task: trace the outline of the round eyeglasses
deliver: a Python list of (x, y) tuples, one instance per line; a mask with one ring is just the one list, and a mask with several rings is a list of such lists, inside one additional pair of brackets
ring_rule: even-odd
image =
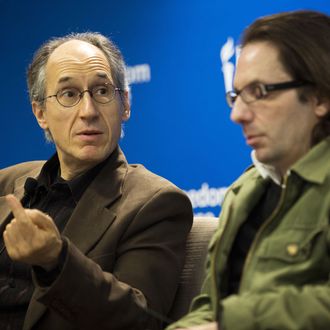
[(88, 92), (94, 101), (101, 104), (105, 104), (110, 102), (114, 99), (116, 91), (122, 91), (122, 89), (116, 87), (109, 83), (105, 83), (107, 84), (98, 85), (92, 88), (93, 89), (88, 89), (81, 91), (76, 88), (72, 88), (70, 87), (59, 90), (56, 94), (47, 96), (40, 101), (43, 101), (49, 98), (56, 97), (58, 103), (64, 107), (72, 107), (78, 104), (83, 97), (84, 93)]
[(311, 83), (304, 81), (288, 81), (290, 82), (285, 82), (273, 84), (253, 83), (246, 86), (241, 90), (236, 90), (230, 91), (226, 93), (226, 100), (229, 107), (233, 109), (238, 96), (240, 96), (244, 102), (248, 104), (264, 98), (271, 92), (280, 90), (284, 90), (294, 88), (298, 88), (306, 85), (310, 85)]

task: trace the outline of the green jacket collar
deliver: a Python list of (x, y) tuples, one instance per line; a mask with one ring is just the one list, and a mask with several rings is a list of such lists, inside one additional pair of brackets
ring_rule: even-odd
[(328, 137), (316, 145), (304, 156), (294, 164), (291, 170), (307, 181), (308, 181), (320, 184), (323, 183), (326, 177), (329, 173), (330, 157), (330, 137)]

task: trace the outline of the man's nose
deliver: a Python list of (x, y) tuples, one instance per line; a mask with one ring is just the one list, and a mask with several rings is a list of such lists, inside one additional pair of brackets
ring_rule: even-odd
[(241, 97), (239, 96), (238, 96), (231, 111), (230, 118), (233, 122), (240, 124), (246, 122), (251, 121), (253, 117), (253, 112), (250, 107), (250, 105), (243, 101)]
[(94, 117), (98, 115), (98, 111), (93, 98), (92, 95), (91, 91), (87, 90), (85, 90), (81, 92), (81, 99), (79, 103), (79, 113), (81, 117)]

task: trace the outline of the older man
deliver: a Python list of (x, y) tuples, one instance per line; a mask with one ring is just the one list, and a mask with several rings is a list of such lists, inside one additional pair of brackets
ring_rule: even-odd
[(194, 300), (191, 313), (168, 329), (188, 329), (201, 330), (224, 329), (228, 330), (305, 329), (330, 329), (330, 115), (330, 17), (321, 13), (310, 11), (298, 11), (269, 16), (257, 20), (244, 32), (234, 83), (234, 91), (227, 93), (227, 102), (232, 109), (231, 119), (242, 126), (246, 143), (253, 148), (252, 159), (254, 164), (231, 186), (226, 196), (220, 217), (220, 227), (210, 245), (207, 278), (201, 295)]
[(140, 165), (129, 165), (118, 145), (122, 122), (130, 118), (130, 110), (124, 62), (119, 51), (110, 40), (97, 33), (81, 33), (50, 40), (37, 51), (28, 72), (28, 82), (33, 112), (40, 126), (45, 132), (48, 139), (55, 143), (56, 154), (46, 162), (28, 162), (0, 170), (0, 217), (2, 222), (3, 240), (0, 258), (0, 329), (114, 329), (160, 329), (160, 323), (149, 315), (166, 314), (171, 306), (176, 290), (184, 256), (185, 240), (192, 223), (192, 209), (188, 198), (176, 187), (166, 180), (150, 172)]

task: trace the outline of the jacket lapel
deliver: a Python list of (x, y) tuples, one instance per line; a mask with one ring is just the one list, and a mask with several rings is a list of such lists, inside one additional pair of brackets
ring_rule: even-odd
[(36, 291), (36, 289), (33, 294), (27, 311), (26, 316), (24, 321), (23, 330), (28, 330), (32, 329), (33, 326), (41, 317), (47, 310), (46, 306), (40, 303), (35, 299)]
[(228, 196), (226, 196), (224, 207), (221, 211), (220, 221), (225, 221), (224, 229), (222, 231), (218, 231), (213, 240), (215, 242), (217, 242), (215, 249), (220, 249), (220, 247), (226, 247), (221, 249), (222, 253), (221, 258), (218, 253), (213, 254), (218, 256), (218, 260), (213, 261), (219, 272), (224, 268), (227, 262), (227, 258), (237, 232), (241, 226), (247, 219), (250, 212), (260, 199), (265, 189), (266, 181), (254, 171), (245, 173), (230, 189)]
[[(27, 178), (30, 177), (36, 178), (39, 175), (42, 165), (38, 165), (37, 168), (20, 177), (15, 180), (14, 189), (12, 193), (17, 199), (22, 200), (22, 199), (24, 195), (24, 185)], [(0, 220), (0, 222), (1, 234), (4, 229), (3, 226), (7, 225), (4, 222), (8, 217), (11, 211), (8, 206), (5, 200), (5, 196), (1, 196), (0, 199), (0, 214), (3, 215)]]
[[(24, 185), (27, 178), (30, 177), (36, 178), (39, 174), (43, 164), (43, 162), (37, 165), (36, 168), (24, 175), (16, 179), (14, 186), (14, 191), (12, 192), (14, 196), (18, 198), (21, 201), (24, 195)], [(7, 219), (11, 212), (5, 200), (5, 196), (1, 196), (0, 199), (0, 212), (3, 216), (0, 220), (1, 232), (1, 234), (4, 229), (5, 224), (6, 226), (5, 220)], [(36, 309), (37, 313), (33, 314), (37, 317), (40, 317), (45, 310), (45, 306), (41, 305), (42, 304), (37, 303), (38, 305)], [(29, 329), (31, 328), (24, 325), (23, 329)], [(30, 309), (30, 305), (28, 309), (29, 310)], [(32, 300), (30, 301), (33, 301), (33, 297)]]
[(248, 178), (244, 178), (235, 184), (232, 186), (233, 197), (230, 203), (232, 208), (231, 218), (230, 222), (235, 224), (235, 229), (238, 229), (247, 218), (251, 211), (257, 203), (261, 197), (265, 190), (266, 184), (268, 181), (263, 179), (256, 171), (253, 171)]
[[(110, 226), (116, 217), (116, 212), (111, 209), (111, 205), (122, 195), (122, 187), (127, 171), (127, 162), (119, 146), (112, 154), (105, 165), (100, 172), (88, 187), (82, 196), (62, 233), (64, 236), (68, 237), (75, 246), (80, 249), (82, 253), (87, 254), (103, 234)], [(27, 330), (32, 329), (33, 325), (38, 321), (47, 310), (47, 307), (32, 298), (29, 306), (28, 311), (24, 325), (23, 330)]]
[(103, 168), (86, 190), (77, 205), (62, 234), (70, 239), (73, 244), (81, 250), (86, 255), (89, 251), (108, 228), (114, 220), (116, 216), (115, 209), (110, 207), (122, 194), (122, 187), (127, 171), (127, 161), (118, 147), (113, 153)]

